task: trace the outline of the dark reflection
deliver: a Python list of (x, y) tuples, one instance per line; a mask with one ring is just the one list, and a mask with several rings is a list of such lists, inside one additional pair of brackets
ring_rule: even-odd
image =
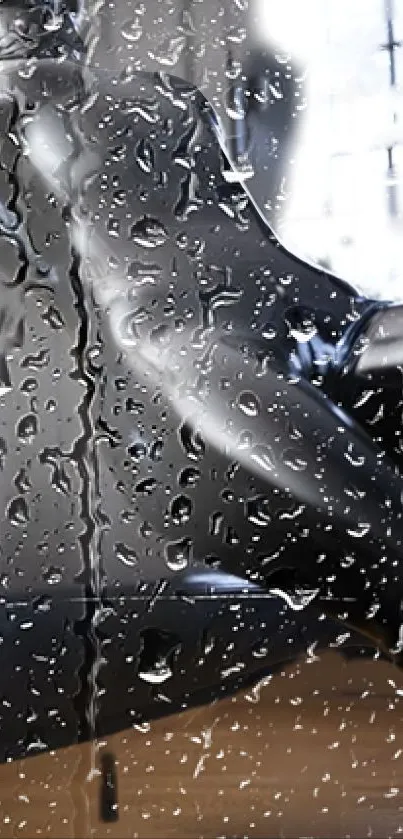
[(141, 651), (139, 660), (138, 671), (139, 678), (150, 684), (161, 684), (172, 676), (173, 660), (174, 655), (181, 649), (181, 643), (179, 637), (172, 633), (164, 631), (161, 629), (150, 627), (140, 633), (140, 639)]
[[(401, 583), (399, 570), (402, 541), (400, 452), (400, 312), (362, 297), (349, 285), (285, 251), (264, 219), (264, 200), (233, 171), (234, 157), (264, 153), (253, 119), (267, 119), (274, 80), (252, 55), (250, 75), (258, 89), (252, 100), (234, 86), (230, 110), (246, 120), (235, 137), (190, 80), (125, 68), (84, 67), (74, 40), (73, 19), (63, 10), (49, 41), (39, 4), (30, 4), (17, 27), (12, 15), (5, 15), (7, 87), (0, 111), (4, 139), (0, 188), (2, 241), (16, 243), (4, 285), (2, 407), (3, 533), (0, 665), (4, 680), (0, 743), (3, 760), (93, 737), (221, 697), (262, 677), (312, 646), (381, 647), (383, 654), (398, 660), (401, 648)], [(105, 768), (107, 811), (115, 813), (113, 769)], [(34, 49), (41, 59), (35, 65), (26, 60)], [(270, 188), (277, 193), (280, 165)]]

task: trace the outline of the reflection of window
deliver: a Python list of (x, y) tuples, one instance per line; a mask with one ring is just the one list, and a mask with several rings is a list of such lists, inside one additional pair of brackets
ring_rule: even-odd
[(291, 196), (281, 226), (282, 237), (294, 248), (322, 261), (328, 261), (334, 270), (374, 294), (385, 294), (385, 283), (389, 282), (393, 294), (403, 297), (403, 277), (398, 242), (403, 210), (403, 44), (403, 3), (382, 0), (322, 0), (327, 13), (322, 16), (321, 47), (308, 64), (307, 117), (296, 150)]
[(384, 218), (387, 207), (385, 184), (385, 157), (384, 148), (370, 151), (362, 151), (355, 154), (336, 155), (331, 158), (330, 165), (330, 173), (329, 190), (331, 197), (331, 211), (334, 216), (340, 219), (348, 219), (349, 224), (354, 226), (354, 220), (364, 219), (365, 223), (373, 219), (374, 222)]

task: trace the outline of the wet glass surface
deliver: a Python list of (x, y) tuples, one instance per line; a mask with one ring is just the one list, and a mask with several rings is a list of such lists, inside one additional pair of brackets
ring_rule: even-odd
[(1, 427), (0, 660), (3, 677), (0, 708), (1, 812), (3, 836), (367, 836), (400, 834), (399, 740), (402, 636), (400, 559), (402, 544), (401, 412), (402, 308), (384, 309), (385, 300), (400, 301), (401, 161), (400, 14), (391, 3), (358, 3), (350, 16), (332, 2), (246, 4), (156, 2), (70, 6), (33, 2), (0, 4), (0, 85)]

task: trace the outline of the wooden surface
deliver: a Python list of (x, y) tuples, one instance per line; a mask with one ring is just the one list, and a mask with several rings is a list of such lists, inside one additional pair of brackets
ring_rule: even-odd
[[(273, 678), (269, 684), (205, 708), (152, 723), (148, 730), (123, 732), (97, 744), (63, 750), (0, 767), (0, 837), (111, 837), (143, 837), (147, 839), (241, 837), (372, 837), (383, 839), (403, 833), (403, 700), (403, 677), (390, 665), (381, 662), (345, 661), (334, 653), (327, 653), (319, 661), (301, 662)], [(99, 773), (100, 759), (107, 753), (112, 753), (116, 762), (119, 821), (105, 824), (99, 817), (101, 779)]]

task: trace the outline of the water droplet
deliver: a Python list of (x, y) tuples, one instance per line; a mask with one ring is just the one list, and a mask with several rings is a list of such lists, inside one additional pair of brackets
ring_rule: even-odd
[(148, 538), (152, 535), (153, 531), (153, 528), (150, 522), (144, 521), (139, 528), (139, 534), (144, 538)]
[(43, 24), (43, 28), (48, 32), (54, 32), (59, 30), (62, 28), (64, 21), (64, 16), (61, 14), (57, 14), (56, 11), (50, 8), (46, 8), (46, 19)]
[(119, 144), (115, 146), (110, 148), (109, 147), (109, 152), (111, 159), (115, 162), (121, 162), (125, 160), (126, 156), (127, 148), (125, 144)]
[(119, 343), (125, 347), (136, 347), (140, 339), (137, 327), (137, 323), (136, 312), (127, 312), (121, 317), (116, 330), (119, 337)]
[(62, 316), (59, 310), (54, 306), (50, 305), (46, 311), (42, 316), (42, 318), (53, 330), (58, 331), (62, 330), (65, 324)]
[(173, 522), (177, 525), (182, 525), (188, 522), (191, 516), (192, 508), (192, 504), (191, 499), (184, 495), (179, 495), (175, 498), (174, 498), (171, 504), (171, 514)]
[(63, 574), (61, 569), (53, 566), (50, 566), (42, 575), (44, 581), (51, 585), (57, 585), (61, 583), (63, 578)]
[(20, 440), (25, 444), (32, 444), (38, 432), (38, 422), (37, 418), (35, 414), (28, 414), (21, 418), (17, 425), (17, 435)]
[(251, 417), (256, 417), (260, 412), (260, 403), (258, 398), (253, 392), (249, 391), (244, 391), (239, 395), (238, 400), (238, 407), (246, 416)]
[(173, 658), (176, 652), (180, 647), (179, 637), (173, 633), (153, 628), (149, 628), (142, 632), (142, 649), (140, 657), (138, 673), (139, 678), (151, 684), (160, 684), (168, 680), (173, 674), (172, 666)]
[(145, 443), (140, 441), (135, 443), (128, 448), (128, 454), (134, 461), (138, 462), (145, 458), (147, 453), (147, 448)]
[(371, 527), (370, 523), (366, 522), (359, 522), (356, 527), (351, 528), (347, 528), (347, 533), (354, 538), (363, 538), (371, 531)]
[(345, 494), (352, 498), (356, 501), (362, 500), (366, 496), (366, 492), (363, 490), (361, 490), (356, 486), (352, 484), (346, 484), (344, 490)]
[(302, 440), (303, 436), (302, 432), (290, 421), (289, 420), (288, 427), (288, 435), (290, 439), (294, 441), (298, 441)]
[(149, 174), (153, 171), (155, 163), (155, 159), (153, 147), (149, 141), (145, 138), (141, 138), (136, 146), (135, 157), (137, 163), (140, 169), (147, 174)]
[(45, 368), (49, 364), (50, 360), (50, 354), (48, 350), (45, 349), (40, 351), (36, 354), (30, 354), (25, 357), (21, 362), (21, 367), (36, 370), (38, 371)]
[(131, 414), (139, 416), (143, 414), (145, 410), (144, 402), (137, 401), (130, 397), (126, 401), (126, 411)]
[(203, 204), (203, 200), (197, 195), (196, 190), (198, 182), (197, 177), (194, 172), (189, 172), (181, 182), (180, 189), (180, 196), (175, 208), (175, 214), (176, 218), (182, 221), (186, 221), (189, 215), (193, 212), (197, 211)]
[(227, 96), (226, 111), (231, 120), (240, 121), (245, 119), (247, 104), (245, 93), (241, 85), (233, 85), (229, 90)]
[(34, 625), (33, 621), (25, 621), (21, 623), (20, 622), (19, 628), (24, 631), (26, 631), (32, 628)]
[(240, 450), (247, 450), (251, 448), (253, 443), (253, 437), (251, 433), (244, 430), (239, 436), (237, 443), (237, 448)]
[(145, 216), (134, 224), (131, 229), (131, 237), (136, 244), (146, 248), (156, 248), (165, 244), (168, 238), (168, 233), (165, 227), (158, 219)]
[(107, 231), (109, 236), (113, 238), (120, 238), (120, 223), (119, 219), (114, 216), (109, 216), (107, 223)]
[(170, 667), (166, 665), (165, 661), (156, 662), (156, 663), (153, 669), (143, 670), (139, 670), (138, 675), (142, 680), (151, 684), (160, 684), (166, 681), (173, 676), (172, 671)]
[(154, 262), (143, 262), (139, 260), (134, 260), (127, 266), (127, 276), (130, 281), (133, 282), (136, 288), (146, 285), (155, 285), (163, 272), (163, 270), (161, 266)]
[(278, 596), (282, 597), (293, 611), (301, 611), (307, 607), (315, 598), (319, 592), (319, 588), (315, 589), (300, 589), (296, 588), (293, 592), (286, 591), (280, 588), (269, 588), (270, 592)]
[(158, 47), (156, 51), (149, 51), (149, 57), (156, 61), (160, 64), (169, 67), (174, 67), (177, 63), (186, 45), (186, 37), (182, 35), (171, 38), (165, 38)]
[(182, 446), (187, 456), (193, 460), (198, 460), (203, 457), (205, 450), (205, 445), (198, 431), (195, 430), (190, 423), (186, 422), (182, 424), (179, 430), (179, 438)]
[(285, 465), (291, 469), (296, 472), (301, 472), (306, 470), (308, 465), (307, 461), (298, 450), (294, 449), (287, 449), (283, 454), (282, 458)]
[(253, 448), (250, 456), (253, 461), (261, 468), (266, 471), (272, 472), (275, 468), (275, 460), (274, 455), (272, 450), (269, 446), (259, 445)]
[(157, 482), (154, 478), (149, 478), (141, 481), (136, 485), (136, 492), (143, 496), (150, 495), (153, 493), (157, 486)]
[(239, 536), (233, 527), (229, 526), (226, 528), (225, 537), (225, 544), (234, 546), (240, 544), (240, 540)]
[[(43, 741), (39, 735), (37, 735), (32, 739), (32, 735), (30, 734), (23, 740), (23, 744), (24, 751), (28, 754), (34, 754), (46, 751), (50, 749), (48, 742)], [(26, 826), (27, 822), (26, 820), (22, 820), (19, 824), (19, 827)], [(34, 711), (31, 716), (31, 721), (32, 721), (38, 718)], [(28, 717), (27, 720), (28, 723)]]
[(129, 567), (135, 567), (138, 563), (138, 559), (135, 551), (122, 542), (119, 542), (114, 545), (114, 549), (117, 557), (123, 564)]
[(191, 560), (193, 543), (189, 538), (185, 538), (175, 542), (167, 543), (165, 550), (165, 560), (168, 568), (173, 571), (180, 571), (186, 568)]
[(3, 381), (0, 380), (0, 397), (4, 397), (11, 393), (13, 389), (7, 370), (6, 370), (4, 375), (3, 376)]
[(263, 496), (258, 496), (258, 497), (251, 499), (247, 502), (246, 509), (247, 520), (259, 527), (267, 527), (271, 521), (271, 517), (269, 507), (269, 502), (267, 498)]
[(0, 470), (4, 469), (6, 454), (7, 456), (7, 444), (4, 438), (0, 437)]
[(153, 344), (159, 346), (168, 345), (171, 339), (172, 334), (172, 330), (168, 324), (161, 324), (150, 332), (150, 342)]
[(209, 531), (210, 535), (214, 536), (218, 536), (220, 533), (221, 527), (223, 523), (224, 519), (223, 515), (220, 511), (216, 511), (210, 515), (209, 524)]
[(155, 462), (161, 461), (163, 456), (163, 451), (164, 445), (162, 440), (156, 440), (151, 446), (149, 455), (151, 460)]
[(23, 496), (18, 496), (11, 500), (7, 508), (7, 515), (12, 525), (17, 526), (25, 526), (29, 520), (29, 512), (27, 502)]
[(372, 390), (365, 390), (360, 393), (360, 394), (358, 398), (355, 402), (352, 407), (355, 409), (359, 408), (366, 404), (372, 397), (376, 395), (376, 391)]
[(37, 379), (33, 378), (28, 378), (24, 380), (25, 381), (20, 385), (21, 392), (27, 395), (33, 392), (38, 389), (38, 383)]
[(365, 455), (355, 454), (355, 448), (353, 443), (349, 443), (347, 452), (345, 452), (345, 457), (351, 464), (356, 467), (362, 467), (365, 463)]
[(291, 337), (299, 343), (306, 343), (312, 340), (317, 333), (317, 327), (314, 318), (314, 314), (304, 309), (295, 308), (288, 313), (286, 313), (286, 321), (288, 325), (290, 338)]
[(140, 18), (136, 16), (131, 19), (124, 22), (122, 26), (120, 31), (122, 36), (127, 42), (134, 43), (140, 40), (143, 33), (143, 29), (139, 19)]
[(179, 484), (183, 487), (187, 487), (196, 486), (201, 477), (201, 471), (193, 467), (188, 467), (183, 469), (179, 476)]
[(19, 493), (23, 494), (31, 489), (32, 485), (25, 469), (22, 467), (15, 477), (14, 480), (15, 485)]
[(71, 481), (64, 468), (62, 464), (55, 464), (52, 474), (51, 484), (54, 490), (64, 495), (68, 495), (71, 490)]
[(39, 612), (41, 613), (50, 611), (52, 607), (52, 601), (50, 597), (43, 595), (37, 598), (36, 598), (33, 604), (34, 610), (35, 612)]
[(355, 562), (356, 561), (354, 556), (350, 555), (345, 555), (341, 558), (340, 562), (340, 566), (343, 568), (350, 568)]

